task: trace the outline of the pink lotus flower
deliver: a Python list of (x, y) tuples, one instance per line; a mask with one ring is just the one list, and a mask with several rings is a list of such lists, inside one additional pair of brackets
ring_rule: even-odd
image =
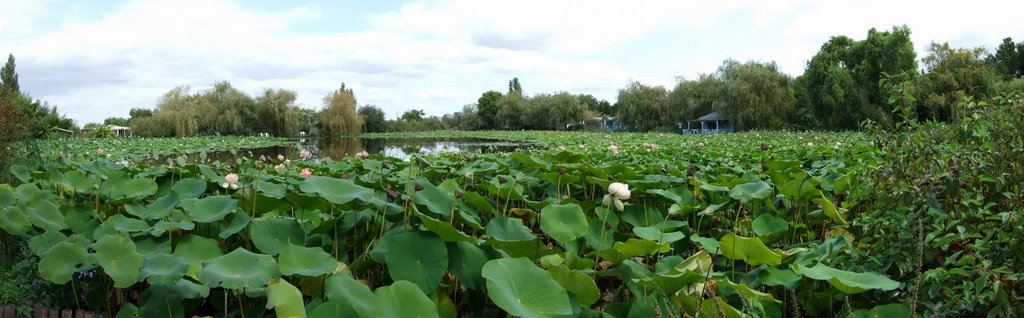
[(226, 188), (230, 187), (233, 189), (238, 189), (239, 185), (238, 183), (239, 177), (236, 173), (231, 173), (225, 176), (225, 182), (221, 184), (222, 188)]
[(363, 158), (368, 158), (369, 155), (367, 151), (364, 150), (356, 154), (356, 156)]
[(613, 154), (614, 155), (618, 155), (619, 153), (619, 148), (615, 145), (614, 144), (609, 147), (609, 148)]
[(285, 167), (285, 165), (283, 164), (278, 164), (274, 166), (274, 169), (284, 169)]
[(657, 150), (661, 147), (657, 144), (652, 143), (648, 145), (651, 150)]
[(303, 168), (300, 173), (301, 176), (305, 178), (310, 178), (308, 177), (312, 176), (312, 172), (307, 168)]
[(104, 153), (104, 149), (103, 148), (99, 148), (96, 150), (97, 154), (102, 154)]
[(699, 142), (698, 145), (700, 147), (705, 147), (705, 144), (703, 142)]
[(311, 154), (308, 150), (304, 149), (300, 151), (299, 156), (304, 159), (307, 158), (308, 158), (312, 155)]
[(285, 160), (285, 157), (281, 154), (280, 153), (277, 157), (278, 160), (281, 161)]

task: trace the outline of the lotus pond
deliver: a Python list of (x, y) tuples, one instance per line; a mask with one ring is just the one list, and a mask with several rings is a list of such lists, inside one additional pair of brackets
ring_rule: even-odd
[[(281, 317), (742, 317), (825, 316), (890, 317), (909, 316), (912, 303), (953, 297), (950, 291), (924, 291), (908, 278), (921, 277), (917, 256), (872, 254), (902, 242), (915, 247), (914, 223), (893, 225), (885, 217), (900, 209), (881, 205), (901, 199), (905, 188), (891, 166), (915, 156), (888, 151), (889, 147), (909, 147), (855, 133), (758, 132), (709, 136), (659, 134), (544, 132), (440, 132), (415, 135), (493, 138), (541, 143), (545, 148), (486, 153), (473, 151), (414, 154), (407, 158), (331, 154), (325, 150), (280, 159), (266, 154), (221, 161), (183, 155), (159, 164), (135, 165), (104, 158), (56, 158), (44, 165), (12, 167), (18, 185), (0, 185), (0, 227), (6, 240), (26, 240), (42, 278), (74, 290), (76, 305), (122, 317), (261, 317), (272, 312)], [(130, 158), (152, 156), (151, 140), (138, 140), (120, 155)], [(988, 270), (1005, 282), (1017, 279), (989, 261)], [(986, 192), (1018, 189), (1011, 182)], [(1002, 293), (1019, 292), (1007, 282)], [(1000, 209), (989, 204), (987, 211), (997, 216)], [(369, 137), (404, 137), (407, 133)]]

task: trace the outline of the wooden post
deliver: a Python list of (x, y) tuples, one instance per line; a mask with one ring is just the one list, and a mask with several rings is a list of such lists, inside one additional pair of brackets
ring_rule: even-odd
[(16, 307), (13, 305), (9, 304), (7, 305), (3, 305), (0, 309), (0, 318), (15, 318), (16, 312)]
[(73, 311), (70, 309), (66, 309), (62, 311), (61, 310), (60, 318), (73, 318)]

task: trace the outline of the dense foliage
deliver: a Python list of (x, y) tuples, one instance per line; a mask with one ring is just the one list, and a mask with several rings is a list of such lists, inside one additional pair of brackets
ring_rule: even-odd
[[(0, 229), (28, 243), (42, 277), (73, 289), (83, 306), (113, 313), (138, 313), (143, 317), (239, 314), (258, 316), (273, 308), (279, 316), (478, 316), (504, 313), (527, 317), (573, 316), (600, 317), (711, 315), (798, 316), (905, 316), (911, 311), (930, 316), (1016, 316), (1024, 289), (1020, 286), (1019, 227), (1015, 225), (1024, 209), (1020, 176), (1024, 174), (1024, 98), (1011, 95), (989, 100), (961, 99), (959, 112), (967, 114), (959, 125), (909, 123), (869, 134), (758, 132), (712, 136), (551, 132), (437, 132), (431, 134), (494, 137), (544, 142), (549, 150), (503, 154), (447, 153), (405, 161), (383, 157), (311, 158), (252, 158), (226, 163), (193, 162), (183, 157), (153, 166), (66, 156), (46, 165), (13, 169), (21, 185), (0, 187)], [(129, 146), (163, 139), (126, 141), (126, 158), (154, 148)], [(883, 92), (890, 95), (913, 85), (908, 81), (893, 81)], [(898, 99), (887, 107), (909, 107), (913, 101)]]

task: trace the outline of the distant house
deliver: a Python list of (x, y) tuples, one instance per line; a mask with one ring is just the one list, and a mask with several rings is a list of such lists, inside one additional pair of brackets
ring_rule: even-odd
[(682, 134), (704, 134), (725, 133), (732, 132), (731, 124), (726, 114), (719, 112), (713, 112), (695, 119), (687, 121), (685, 130), (682, 127), (682, 123), (678, 124)]

